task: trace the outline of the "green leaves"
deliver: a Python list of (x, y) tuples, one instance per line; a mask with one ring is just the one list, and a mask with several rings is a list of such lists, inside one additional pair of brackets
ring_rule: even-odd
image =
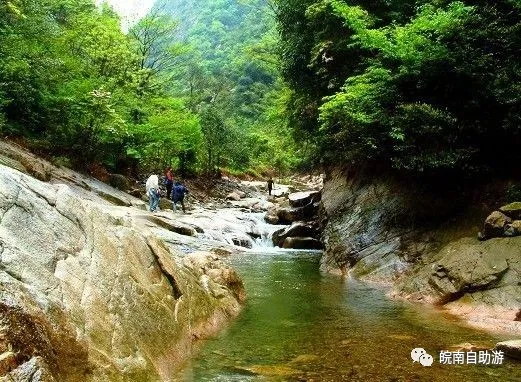
[(320, 153), (326, 162), (331, 158), (340, 158), (347, 163), (375, 161), (417, 173), (428, 171), (463, 171), (503, 167), (501, 158), (511, 160), (515, 145), (521, 142), (519, 126), (521, 111), (521, 99), (518, 95), (521, 76), (521, 66), (515, 58), (521, 56), (521, 22), (519, 2), (504, 0), (492, 3), (481, 1), (423, 1), (421, 6), (413, 1), (391, 2), (344, 1), (336, 0), (304, 1), (280, 0), (279, 25), (285, 41), (282, 57), (286, 60), (284, 73), (294, 91), (291, 102), (294, 125), (298, 136), (318, 143)]

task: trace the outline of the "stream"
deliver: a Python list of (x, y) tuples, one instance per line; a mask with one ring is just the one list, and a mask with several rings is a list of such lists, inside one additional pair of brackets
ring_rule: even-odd
[[(239, 273), (244, 281), (248, 299), (243, 313), (216, 337), (196, 344), (195, 355), (175, 377), (174, 381), (473, 381), (521, 381), (521, 368), (519, 364), (508, 360), (499, 365), (440, 365), (440, 350), (455, 350), (454, 345), (472, 343), (491, 350), (498, 341), (512, 338), (476, 330), (468, 327), (458, 319), (432, 307), (386, 299), (384, 290), (347, 278), (323, 274), (319, 270), (320, 252), (287, 250), (262, 247), (245, 254), (232, 255), (227, 260)], [(411, 350), (418, 347), (424, 348), (435, 360), (430, 368), (411, 361)]]

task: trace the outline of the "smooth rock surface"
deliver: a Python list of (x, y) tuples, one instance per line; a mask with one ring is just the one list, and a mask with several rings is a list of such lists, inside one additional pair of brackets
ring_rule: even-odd
[(278, 230), (273, 233), (272, 237), (272, 241), (275, 247), (276, 246), (282, 247), (282, 244), (286, 238), (291, 237), (306, 237), (317, 238), (318, 234), (317, 230), (310, 225), (302, 222), (295, 222), (290, 226), (284, 229)]
[(227, 285), (215, 286), (213, 292), (200, 283), (197, 272), (179, 259), (179, 255), (167, 247), (138, 219), (132, 218), (131, 209), (110, 205), (72, 185), (43, 183), (18, 171), (0, 165), (0, 250), (2, 265), (0, 272), (0, 319), (2, 323), (0, 346), (5, 348), (9, 343), (21, 363), (8, 375), (16, 381), (15, 375), (27, 375), (29, 369), (60, 381), (148, 381), (169, 380), (178, 364), (189, 355), (192, 340), (212, 333), (228, 318), (240, 310), (237, 291), (230, 290)]
[(288, 237), (284, 239), (282, 244), (282, 248), (303, 249), (323, 249), (322, 243), (318, 240), (314, 238), (310, 237)]
[(314, 191), (309, 191), (307, 192), (300, 192), (292, 193), (288, 195), (288, 199), (291, 207), (302, 207), (308, 204), (320, 201), (320, 192)]

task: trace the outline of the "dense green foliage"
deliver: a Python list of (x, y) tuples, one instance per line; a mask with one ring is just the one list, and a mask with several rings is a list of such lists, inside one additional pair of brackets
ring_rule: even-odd
[(243, 170), (250, 167), (260, 170), (276, 169), (283, 171), (298, 165), (297, 152), (286, 123), (285, 106), (287, 90), (281, 80), (279, 72), (279, 57), (276, 50), (278, 39), (274, 14), (265, 0), (218, 0), (206, 1), (180, 0), (175, 2), (167, 1), (158, 3), (157, 9), (179, 21), (177, 42), (183, 42), (187, 49), (180, 63), (172, 73), (171, 90), (178, 96), (185, 98), (193, 111), (201, 114), (204, 134), (204, 163), (210, 168), (223, 166)]
[(183, 150), (197, 149), (201, 143), (199, 120), (182, 103), (169, 96), (160, 85), (160, 77), (156, 68), (142, 65), (140, 53), (142, 49), (142, 42), (122, 33), (118, 16), (106, 5), (98, 9), (90, 0), (13, 0), (2, 4), (2, 26), (0, 30), (0, 84), (1, 104), (4, 118), (3, 133), (9, 135), (22, 135), (38, 146), (61, 156), (68, 156), (76, 165), (87, 166), (98, 161), (113, 169), (125, 170), (139, 159), (144, 164), (156, 163), (161, 165)]
[(510, 169), (520, 159), (521, 125), (521, 2), (512, 0), (490, 2), (477, 0), (457, 1), (401, 1), (279, 0), (278, 23), (283, 43), (282, 50), (283, 72), (293, 91), (290, 102), (291, 120), (298, 137), (315, 143), (315, 149), (325, 163), (378, 163), (417, 173), (445, 171), (471, 173), (493, 169)]
[(273, 15), (263, 1), (243, 1), (219, 0), (204, 2), (185, 1), (157, 3), (155, 7), (126, 33), (122, 32), (118, 15), (107, 5), (96, 7), (93, 0), (11, 0), (0, 3), (0, 129), (3, 136), (22, 136), (33, 146), (52, 155), (70, 158), (74, 165), (84, 168), (98, 162), (112, 171), (159, 168), (169, 164), (176, 166), (183, 174), (225, 167), (236, 170), (254, 169), (263, 171), (286, 170), (297, 163), (290, 133), (285, 124), (284, 104), (287, 94), (277, 72), (278, 58), (275, 52), (277, 37)]
[(0, 129), (3, 135), (25, 137), (31, 144), (56, 155), (69, 157), (76, 165), (85, 166), (98, 162), (112, 170), (123, 171), (131, 167), (158, 168), (171, 163), (183, 173), (227, 168), (232, 170), (285, 171), (309, 162), (352, 164), (373, 163), (415, 173), (473, 173), (500, 169), (508, 171), (521, 159), (521, 25), (521, 3), (517, 0), (484, 1), (408, 0), (399, 1), (325, 0), (180, 0), (175, 2), (159, 0), (149, 14), (123, 34), (118, 16), (106, 5), (97, 8), (92, 0), (4, 0), (0, 5)]

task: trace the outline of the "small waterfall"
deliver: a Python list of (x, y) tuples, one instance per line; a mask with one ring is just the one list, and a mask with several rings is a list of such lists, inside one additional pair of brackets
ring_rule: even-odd
[(252, 225), (251, 231), (258, 237), (253, 240), (253, 244), (254, 248), (259, 248), (274, 247), (272, 240), (272, 236), (274, 232), (278, 230), (288, 226), (282, 225), (277, 225), (269, 224), (265, 222), (264, 217), (265, 213), (252, 213), (248, 214)]

